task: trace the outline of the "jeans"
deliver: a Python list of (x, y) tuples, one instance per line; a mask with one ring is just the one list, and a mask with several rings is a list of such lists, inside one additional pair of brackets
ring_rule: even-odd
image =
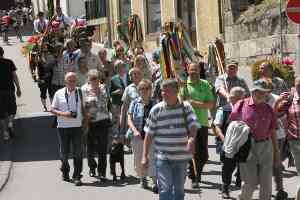
[[(89, 168), (93, 170), (97, 168), (98, 172), (100, 176), (106, 177), (107, 159), (108, 139), (109, 131), (109, 127), (107, 126), (108, 122), (108, 120), (101, 120), (101, 121), (93, 123), (90, 124), (90, 127), (88, 135), (87, 146), (87, 150), (88, 164)], [(97, 153), (98, 157), (98, 165), (95, 159), (95, 153)]]
[(70, 165), (69, 167), (68, 158), (71, 144), (72, 146), (73, 151), (73, 155), (74, 169), (73, 178), (78, 179), (80, 179), (82, 170), (82, 129), (81, 127), (78, 127), (74, 128), (58, 128), (58, 133), (59, 147), (61, 160), (62, 164), (61, 166), (61, 170), (64, 176), (68, 175), (70, 170)]
[(157, 171), (157, 175), (159, 191), (159, 199), (162, 200), (184, 200), (184, 187), (186, 175), (186, 170), (188, 161), (177, 161), (163, 160), (157, 159), (156, 162)]

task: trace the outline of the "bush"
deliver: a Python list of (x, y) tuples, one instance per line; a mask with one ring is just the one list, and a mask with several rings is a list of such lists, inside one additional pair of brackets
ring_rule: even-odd
[(254, 63), (251, 68), (252, 77), (253, 81), (259, 79), (259, 67), (263, 62), (267, 62), (272, 64), (274, 72), (274, 76), (276, 76), (281, 78), (284, 80), (285, 80), (289, 87), (292, 87), (294, 84), (295, 76), (295, 72), (292, 65), (294, 65), (291, 63), (285, 64), (285, 61), (283, 64), (281, 63), (276, 59), (266, 60), (266, 59), (264, 60), (260, 60)]

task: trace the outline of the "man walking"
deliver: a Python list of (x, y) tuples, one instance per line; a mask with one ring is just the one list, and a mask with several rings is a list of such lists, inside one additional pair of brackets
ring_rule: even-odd
[(82, 157), (82, 121), (83, 117), (82, 112), (82, 94), (80, 89), (76, 88), (76, 73), (72, 72), (68, 72), (65, 76), (65, 87), (57, 91), (54, 96), (51, 108), (52, 113), (57, 116), (57, 122), (58, 134), (60, 153), (62, 163), (61, 168), (62, 173), (62, 177), (64, 181), (70, 181), (69, 175), (70, 167), (68, 161), (68, 157), (71, 145), (72, 145), (74, 161), (74, 171), (73, 175), (74, 183), (77, 187), (81, 185)]
[(0, 130), (3, 134), (3, 139), (6, 141), (10, 139), (12, 135), (13, 131), (13, 122), (17, 109), (15, 93), (15, 89), (16, 89), (16, 93), (19, 98), (21, 95), (21, 91), (18, 77), (16, 73), (17, 68), (16, 67), (12, 60), (4, 58), (4, 51), (2, 47), (0, 47), (0, 106)]
[(219, 76), (216, 80), (215, 85), (215, 89), (218, 96), (217, 103), (217, 107), (225, 106), (228, 102), (229, 97), (230, 95), (229, 93), (232, 87), (240, 87), (244, 88), (246, 93), (245, 94), (247, 98), (250, 94), (249, 89), (244, 79), (241, 78), (237, 76), (238, 70), (238, 64), (236, 61), (232, 61), (227, 64), (226, 69), (226, 73), (222, 75)]
[(177, 81), (173, 79), (163, 81), (161, 87), (162, 91), (163, 101), (155, 105), (151, 110), (148, 119), (144, 128), (146, 135), (144, 142), (144, 148), (142, 162), (144, 166), (148, 166), (149, 160), (148, 155), (149, 151), (149, 147), (153, 139), (154, 140), (156, 155), (156, 164), (159, 190), (159, 200), (184, 200), (184, 186), (186, 174), (186, 169), (188, 161), (192, 159), (192, 151), (193, 153), (195, 139), (199, 125), (197, 118), (191, 106), (188, 102), (179, 102), (177, 95), (179, 90), (179, 86)]
[(252, 199), (252, 195), (258, 183), (260, 186), (259, 200), (270, 200), (272, 193), (272, 175), (273, 161), (277, 167), (279, 160), (279, 156), (276, 133), (275, 129), (277, 128), (277, 120), (272, 108), (266, 102), (267, 96), (273, 86), (267, 84), (269, 83), (264, 80), (259, 80), (254, 82), (250, 97), (237, 103), (233, 108), (230, 118), (231, 121), (243, 121), (250, 127), (251, 143), (251, 148), (246, 162), (240, 164), (240, 169), (241, 177), (243, 182), (240, 200), (248, 200)]
[[(295, 161), (295, 166), (299, 176), (300, 172), (300, 119), (300, 77), (295, 78), (295, 86), (294, 90), (291, 91), (291, 93), (285, 93), (281, 94), (276, 103), (276, 111), (278, 111), (282, 112), (287, 115), (288, 122), (287, 123), (287, 138), (293, 157)], [(296, 196), (295, 200), (300, 200), (300, 186), (298, 183), (298, 187), (296, 192)]]
[[(208, 129), (209, 125), (208, 118), (208, 110), (214, 108), (214, 98), (211, 87), (207, 81), (199, 78), (200, 68), (198, 64), (192, 63), (188, 66), (188, 73), (189, 77), (187, 81), (187, 85), (182, 89), (181, 93), (182, 97), (186, 100), (191, 104), (196, 115), (199, 123), (201, 124), (201, 128), (197, 130), (197, 135), (195, 143), (195, 153), (194, 157), (196, 166), (193, 166), (192, 162), (190, 162), (190, 177), (192, 180), (192, 188), (198, 188), (201, 180), (201, 176), (204, 166), (208, 159)], [(197, 174), (194, 173), (195, 171), (194, 167), (196, 167)]]

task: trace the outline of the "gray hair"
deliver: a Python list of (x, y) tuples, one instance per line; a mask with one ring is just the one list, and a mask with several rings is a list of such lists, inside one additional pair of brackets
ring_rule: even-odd
[(232, 89), (231, 87), (230, 93), (230, 97), (241, 97), (245, 95), (245, 93), (246, 93), (244, 88), (240, 87), (233, 87)]
[(161, 84), (161, 89), (165, 88), (166, 87), (170, 87), (176, 90), (177, 92), (179, 89), (179, 84), (177, 80), (175, 79), (166, 79), (168, 80), (163, 80), (163, 82)]
[(99, 79), (100, 75), (99, 76), (99, 71), (95, 69), (90, 69), (92, 70), (89, 70), (87, 75), (88, 77), (88, 79), (95, 78)]

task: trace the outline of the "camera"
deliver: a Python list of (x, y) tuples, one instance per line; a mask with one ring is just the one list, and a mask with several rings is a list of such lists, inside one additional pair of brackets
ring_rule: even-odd
[(71, 111), (71, 117), (73, 118), (77, 118), (77, 112), (75, 112)]

